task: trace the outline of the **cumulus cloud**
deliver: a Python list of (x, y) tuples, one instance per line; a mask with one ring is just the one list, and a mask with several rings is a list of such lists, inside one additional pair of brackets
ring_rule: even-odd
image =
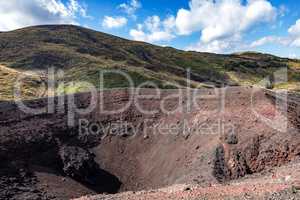
[(118, 28), (122, 27), (126, 25), (128, 20), (126, 19), (128, 18), (117, 16), (118, 17), (105, 16), (103, 20), (102, 25), (105, 28), (111, 29), (114, 28)]
[(142, 7), (142, 4), (138, 1), (140, 0), (131, 0), (131, 1), (127, 3), (123, 3), (119, 5), (119, 8), (129, 15), (133, 17), (135, 17), (135, 13), (138, 9)]
[(201, 50), (206, 47), (207, 50), (215, 52), (220, 52), (232, 46), (231, 42), (236, 40), (236, 38), (242, 38), (243, 33), (244, 33), (257, 24), (271, 22), (276, 18), (276, 9), (268, 0), (248, 0), (245, 4), (240, 0), (191, 0), (189, 4), (189, 9), (180, 9), (177, 14), (176, 21), (177, 33), (180, 35), (189, 35), (195, 32), (201, 32), (200, 40), (196, 46), (195, 44), (193, 48), (195, 51), (197, 46)]
[(300, 19), (298, 20), (297, 20), (295, 24), (289, 28), (288, 33), (289, 31), (290, 36), (292, 39), (291, 46), (298, 47), (300, 47)]
[(238, 51), (245, 48), (246, 50), (246, 45), (242, 42), (241, 41), (241, 37), (240, 35), (237, 35), (230, 37), (222, 39), (223, 40), (213, 40), (212, 42), (204, 43), (201, 41), (198, 42), (198, 43), (191, 45), (186, 48), (186, 50), (196, 51), (205, 52), (222, 53), (226, 53), (225, 50)]
[(293, 59), (298, 59), (300, 57), (296, 55), (298, 54), (292, 53), (288, 55), (288, 58)]
[(299, 36), (300, 34), (300, 19), (296, 21), (295, 25), (293, 25), (289, 28), (288, 32), (292, 35)]
[(137, 28), (133, 29), (130, 30), (130, 36), (135, 40), (147, 42), (152, 42), (169, 41), (175, 37), (174, 33), (173, 35), (173, 30), (175, 26), (175, 17), (171, 16), (162, 21), (159, 16), (152, 16), (147, 18), (145, 22), (143, 24), (139, 24), (138, 23)]
[(0, 1), (0, 31), (7, 31), (16, 29), (28, 26), (46, 24), (78, 24), (76, 20), (77, 16), (88, 17), (87, 12), (86, 6), (80, 4), (75, 0), (70, 0), (66, 3), (63, 3), (59, 0), (28, 0), (24, 1), (14, 0), (7, 1)]
[(76, 0), (69, 0), (68, 7), (70, 11), (70, 14), (71, 12), (74, 18), (75, 16), (75, 14), (77, 13), (81, 14), (79, 15), (85, 18), (93, 18), (87, 14), (87, 5), (85, 4), (81, 4)]
[(286, 45), (290, 44), (291, 40), (289, 38), (274, 36), (266, 36), (251, 43), (250, 47), (253, 48), (261, 46), (268, 44), (275, 44), (273, 43), (277, 44)]
[(267, 36), (257, 40), (253, 42), (250, 46), (251, 47), (257, 47), (262, 46), (268, 44), (277, 44), (285, 46), (298, 47), (300, 47), (300, 19), (298, 20), (297, 20), (295, 24), (291, 26), (288, 30), (288, 36), (284, 37), (274, 36)]

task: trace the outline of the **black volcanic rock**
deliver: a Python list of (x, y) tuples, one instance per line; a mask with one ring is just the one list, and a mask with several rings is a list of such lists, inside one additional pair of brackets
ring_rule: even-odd
[(63, 164), (63, 170), (66, 175), (77, 180), (88, 183), (93, 184), (92, 177), (96, 174), (99, 169), (98, 165), (97, 164), (94, 160), (94, 155), (87, 150), (78, 147), (68, 146), (64, 146), (60, 149), (59, 153), (61, 160)]

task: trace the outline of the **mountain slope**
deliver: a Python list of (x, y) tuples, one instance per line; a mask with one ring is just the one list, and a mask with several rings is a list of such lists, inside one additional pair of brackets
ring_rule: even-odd
[[(84, 90), (85, 86), (77, 82), (86, 81), (93, 83), (98, 88), (101, 86), (99, 72), (108, 69), (117, 69), (129, 74), (136, 86), (146, 81), (152, 81), (161, 88), (171, 88), (175, 87), (166, 83), (175, 83), (181, 86), (186, 86), (186, 73), (187, 69), (191, 69), (191, 87), (213, 85), (217, 86), (226, 85), (241, 85), (254, 84), (275, 71), (282, 67), (289, 67), (291, 82), (293, 86), (300, 80), (299, 61), (280, 58), (274, 56), (249, 52), (247, 53), (231, 55), (222, 55), (182, 51), (167, 47), (160, 47), (145, 43), (126, 40), (121, 38), (98, 32), (80, 27), (68, 25), (50, 25), (48, 26), (40, 26), (25, 28), (10, 32), (4, 32), (0, 33), (0, 64), (6, 67), (19, 71), (29, 71), (38, 74), (43, 77), (47, 76), (47, 68), (52, 67), (64, 70), (65, 75), (64, 78), (59, 78), (60, 84), (56, 85), (58, 92), (75, 92), (79, 90)], [(123, 76), (114, 73), (104, 75), (105, 88), (129, 87), (129, 84)], [(9, 100), (13, 98), (12, 91), (8, 90), (6, 95), (1, 94), (0, 100)], [(24, 94), (24, 98), (33, 98), (32, 95), (28, 95)], [(281, 87), (290, 87), (289, 83)], [(69, 84), (72, 80), (76, 84)], [(39, 97), (45, 93), (38, 93)], [(10, 88), (13, 86), (9, 85), (5, 88)], [(6, 84), (12, 84), (8, 80)], [(298, 89), (294, 87), (291, 89)]]

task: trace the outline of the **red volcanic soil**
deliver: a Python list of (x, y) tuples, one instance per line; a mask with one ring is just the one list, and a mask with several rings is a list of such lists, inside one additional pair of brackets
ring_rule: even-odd
[[(195, 91), (162, 90), (160, 96), (155, 96), (158, 92), (149, 88), (133, 94), (128, 90), (113, 90), (100, 92), (93, 101), (96, 105), (92, 112), (81, 114), (75, 112), (68, 101), (72, 96), (66, 96), (64, 100), (67, 106), (62, 106), (58, 97), (54, 98), (54, 112), (32, 114), (21, 111), (15, 103), (6, 102), (0, 103), (0, 199), (67, 199), (102, 193), (115, 195), (105, 195), (90, 197), (90, 199), (198, 199), (205, 196), (209, 199), (221, 199), (227, 196), (239, 196), (246, 192), (250, 195), (263, 195), (274, 192), (281, 196), (292, 195), (286, 193), (299, 176), (299, 167), (295, 164), (288, 168), (290, 174), (282, 177), (290, 180), (273, 183), (273, 175), (263, 174), (296, 162), (300, 155), (300, 139), (298, 127), (297, 99), (292, 102), (288, 101), (287, 113), (284, 109), (284, 100), (281, 96), (277, 98), (272, 92), (253, 88), (234, 87), (223, 89), (203, 89)], [(91, 94), (78, 94), (74, 97), (77, 108), (87, 108), (91, 99)], [(47, 103), (46, 99), (25, 102), (32, 108), (43, 108)], [(102, 108), (111, 111), (124, 107), (128, 102), (132, 102), (121, 112), (111, 113), (104, 112)], [(70, 115), (73, 123), (70, 127)], [(265, 185), (263, 180), (270, 180)], [(149, 192), (136, 192), (143, 190)], [(134, 97), (133, 102), (130, 97)]]

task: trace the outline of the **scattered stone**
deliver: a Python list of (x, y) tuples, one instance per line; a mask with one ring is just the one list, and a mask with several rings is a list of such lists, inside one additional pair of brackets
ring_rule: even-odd
[(290, 176), (286, 176), (284, 181), (287, 182), (289, 182), (290, 181), (292, 177)]
[(298, 189), (294, 186), (293, 185), (291, 189), (293, 194), (294, 194), (298, 193)]
[(233, 145), (238, 144), (238, 136), (236, 134), (232, 133), (227, 135), (226, 135), (224, 139), (227, 144), (232, 144)]
[(293, 185), (294, 189), (298, 191), (300, 191), (300, 181), (298, 182), (294, 182)]
[(143, 139), (144, 137), (144, 141), (145, 140), (149, 139), (149, 135), (144, 135)]
[(185, 141), (186, 140), (188, 140), (190, 136), (190, 133), (186, 134), (184, 136)]

